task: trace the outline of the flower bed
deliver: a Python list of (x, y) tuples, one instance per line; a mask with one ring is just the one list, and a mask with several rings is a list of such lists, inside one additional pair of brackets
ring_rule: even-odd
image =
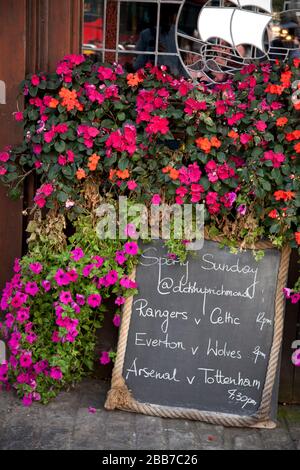
[[(24, 142), (18, 148), (7, 148), (0, 152), (0, 180), (10, 188), (11, 197), (19, 197), (28, 174), (36, 174), (40, 183), (34, 198), (34, 210), (46, 208), (50, 211), (48, 219), (31, 222), (29, 252), (16, 267), (15, 275), (4, 291), (0, 308), (7, 313), (2, 328), (11, 353), (9, 363), (0, 367), (0, 382), (13, 384), (26, 404), (38, 399), (48, 400), (63, 386), (81, 378), (85, 371), (92, 368), (96, 328), (100, 326), (103, 316), (102, 299), (113, 294), (117, 296), (115, 323), (118, 327), (120, 311), (124, 296), (130, 295), (135, 287), (127, 280), (137, 256), (135, 241), (130, 245), (120, 240), (100, 241), (96, 235), (94, 210), (101, 201), (112, 201), (125, 194), (132, 201), (158, 204), (162, 202), (182, 204), (205, 202), (206, 230), (212, 235), (222, 235), (225, 243), (233, 248), (254, 243), (262, 238), (269, 239), (278, 249), (288, 243), (295, 248), (300, 245), (300, 179), (299, 160), (300, 148), (299, 105), (291, 99), (299, 72), (300, 61), (296, 59), (290, 64), (251, 64), (239, 72), (229, 83), (209, 86), (170, 76), (164, 67), (157, 68), (150, 65), (134, 74), (126, 74), (120, 65), (107, 66), (95, 63), (81, 56), (66, 56), (59, 64), (55, 74), (35, 74), (23, 82), (22, 89), (27, 104), (25, 112), (15, 112), (15, 118), (24, 124)], [(183, 242), (172, 240), (167, 243), (173, 255), (184, 257), (185, 250)], [(285, 289), (285, 293), (294, 303), (300, 300), (300, 281), (291, 289)], [(67, 241), (64, 234), (65, 219), (71, 220), (76, 226), (76, 234)], [(110, 361), (109, 353), (103, 353), (102, 362)]]

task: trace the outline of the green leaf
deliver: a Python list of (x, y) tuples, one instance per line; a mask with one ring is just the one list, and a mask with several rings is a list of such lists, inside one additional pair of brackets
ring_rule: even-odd
[(61, 154), (62, 153), (65, 151), (66, 145), (64, 141), (60, 141), (55, 143), (54, 147), (57, 152)]

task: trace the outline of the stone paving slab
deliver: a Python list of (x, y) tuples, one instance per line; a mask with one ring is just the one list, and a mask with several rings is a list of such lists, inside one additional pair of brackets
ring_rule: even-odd
[[(38, 449), (97, 450), (215, 450), (300, 450), (300, 406), (287, 406), (279, 408), (279, 426), (274, 430), (265, 430), (228, 428), (195, 421), (165, 419), (118, 411), (106, 411), (103, 406), (110, 383), (101, 380), (87, 379), (70, 391), (61, 393), (59, 397), (46, 406), (35, 404), (30, 408), (25, 408), (13, 392), (0, 392), (0, 450)], [(88, 413), (89, 406), (98, 409), (95, 414)]]

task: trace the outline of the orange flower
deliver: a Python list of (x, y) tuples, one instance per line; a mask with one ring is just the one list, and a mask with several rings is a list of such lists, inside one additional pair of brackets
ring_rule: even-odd
[(72, 91), (64, 87), (60, 89), (59, 95), (62, 99), (62, 103), (61, 104), (66, 107), (69, 112), (75, 108), (76, 108), (80, 111), (83, 111), (83, 107), (79, 102), (77, 98), (77, 94), (76, 90), (72, 90)]
[(300, 232), (295, 232), (295, 239), (297, 244), (300, 245)]
[(278, 118), (276, 122), (276, 125), (279, 127), (283, 127), (288, 123), (288, 119), (285, 117), (280, 117), (282, 118)]
[(291, 83), (292, 73), (289, 69), (281, 74), (281, 76), (280, 80), (283, 85), (284, 88), (286, 88), (290, 87)]
[(269, 84), (266, 89), (265, 92), (267, 93), (281, 95), (285, 87), (280, 85)]
[(173, 168), (172, 167), (169, 173), (170, 178), (173, 180), (177, 180), (179, 176), (179, 171), (177, 169)]
[(76, 173), (76, 176), (78, 180), (84, 179), (86, 176), (86, 174), (84, 170), (85, 169), (79, 168)]
[(273, 209), (273, 210), (268, 213), (270, 214), (268, 214), (270, 218), (274, 219), (278, 217), (278, 213), (276, 209)]
[(114, 169), (110, 169), (109, 178), (110, 182), (111, 181), (115, 178), (116, 172), (116, 170)]
[(49, 107), (52, 108), (56, 108), (58, 106), (59, 102), (57, 99), (53, 98), (52, 98), (49, 104)]
[(237, 139), (239, 136), (239, 134), (233, 130), (231, 130), (230, 132), (229, 130), (228, 137), (235, 139)]
[(163, 168), (162, 171), (164, 174), (169, 173), (172, 168), (171, 166), (167, 166)]
[(117, 170), (116, 173), (117, 177), (121, 179), (125, 179), (129, 178), (129, 173), (128, 169), (124, 169), (126, 170)]
[(212, 137), (210, 141), (212, 147), (219, 148), (220, 148), (221, 144), (221, 141), (216, 137)]
[(294, 104), (294, 108), (298, 111), (300, 111), (300, 102)]
[(296, 153), (300, 153), (300, 142), (298, 142), (298, 143), (294, 145), (294, 150), (295, 148)]
[(88, 167), (91, 171), (95, 171), (97, 168), (98, 163), (101, 157), (94, 153), (93, 155), (89, 157), (89, 160)]
[(132, 87), (137, 86), (138, 86), (138, 84), (143, 82), (143, 79), (139, 77), (138, 73), (132, 74), (134, 73), (129, 73), (127, 76), (127, 81), (128, 85)]
[(274, 192), (274, 196), (277, 201), (281, 200), (288, 201), (294, 198), (295, 196), (295, 192), (289, 191), (277, 190), (279, 191)]
[(195, 140), (197, 147), (204, 151), (205, 153), (209, 153), (211, 149), (211, 143), (207, 137), (203, 138), (199, 137), (199, 138)]

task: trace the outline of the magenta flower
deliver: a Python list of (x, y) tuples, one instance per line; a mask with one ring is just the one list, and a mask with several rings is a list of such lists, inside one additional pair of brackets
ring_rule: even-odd
[(92, 407), (89, 407), (88, 410), (89, 413), (94, 414), (97, 412), (96, 408)]
[(32, 395), (30, 392), (29, 394), (25, 394), (22, 399), (23, 405), (26, 407), (30, 407), (32, 404)]
[(121, 320), (120, 315), (116, 314), (115, 316), (114, 314), (113, 321), (114, 326), (118, 328), (120, 326), (121, 322)]
[(51, 340), (53, 343), (57, 343), (61, 342), (61, 336), (60, 338), (59, 333), (58, 331), (54, 331), (52, 335)]
[(56, 273), (54, 277), (55, 280), (58, 285), (61, 286), (68, 285), (70, 282), (70, 280), (67, 274), (61, 269), (59, 269)]
[(97, 269), (101, 268), (104, 262), (104, 258), (103, 258), (99, 256), (95, 255), (92, 259), (96, 262), (95, 265)]
[(123, 305), (125, 303), (126, 299), (123, 297), (119, 296), (115, 301), (115, 304), (119, 306)]
[(293, 293), (290, 298), (291, 299), (291, 303), (294, 304), (298, 303), (300, 300), (300, 293)]
[(40, 263), (36, 262), (37, 263), (33, 263), (29, 265), (30, 270), (35, 274), (37, 275), (40, 274), (43, 269), (43, 267)]
[(50, 281), (46, 280), (43, 280), (41, 284), (43, 288), (46, 291), (44, 292), (49, 292), (51, 288), (51, 284)]
[(123, 251), (117, 251), (116, 254), (115, 259), (118, 264), (121, 265), (125, 263), (127, 259), (125, 255), (125, 252)]
[(20, 356), (20, 363), (21, 367), (25, 368), (29, 368), (31, 366), (32, 362), (32, 357), (31, 352), (23, 352)]
[(37, 282), (28, 282), (25, 287), (25, 292), (28, 294), (33, 297), (36, 296), (39, 291), (39, 289), (36, 283)]
[(296, 351), (295, 350), (292, 356), (292, 360), (293, 364), (297, 367), (300, 367), (300, 353), (298, 348)]
[(33, 333), (28, 334), (26, 337), (27, 342), (31, 344), (32, 344), (37, 340), (37, 336), (36, 334), (32, 332)]
[(76, 301), (78, 305), (83, 306), (85, 303), (85, 298), (84, 296), (80, 294), (76, 294)]
[(7, 314), (5, 317), (5, 324), (7, 327), (7, 328), (11, 329), (15, 321), (15, 317), (11, 314)]
[(136, 242), (132, 241), (125, 243), (124, 248), (126, 253), (133, 256), (137, 255), (138, 251), (138, 244)]
[(247, 206), (244, 204), (242, 204), (237, 207), (237, 211), (240, 215), (244, 216), (245, 215), (247, 210)]
[(106, 276), (105, 275), (105, 280), (108, 285), (112, 285), (116, 283), (118, 279), (118, 275), (117, 271), (113, 270), (110, 270)]
[(78, 261), (85, 256), (83, 251), (82, 249), (77, 247), (78, 248), (76, 248), (72, 251), (71, 252), (71, 257), (74, 261)]
[(138, 185), (137, 184), (134, 180), (130, 180), (127, 182), (127, 186), (129, 190), (134, 190), (136, 189)]
[(159, 205), (161, 201), (161, 198), (159, 194), (154, 194), (151, 201), (153, 205)]
[(100, 294), (92, 294), (88, 297), (87, 301), (89, 306), (93, 308), (96, 308), (100, 306), (102, 301), (102, 298)]
[(82, 273), (84, 277), (88, 277), (93, 269), (94, 269), (95, 265), (93, 264), (88, 264), (90, 265), (86, 265), (83, 269)]
[(62, 380), (63, 376), (61, 369), (58, 367), (52, 367), (50, 370), (50, 377), (55, 380), (58, 381)]
[(71, 303), (73, 301), (72, 296), (70, 291), (63, 291), (60, 293), (60, 297), (59, 297), (61, 302), (66, 305), (67, 304)]
[(290, 288), (283, 288), (283, 293), (285, 297), (285, 298), (290, 299), (292, 291)]
[(5, 363), (1, 365), (0, 366), (0, 382), (7, 382), (8, 378), (8, 367), (6, 363)]
[(109, 353), (105, 351), (103, 353), (102, 351), (100, 358), (100, 362), (102, 365), (106, 365), (110, 363), (111, 361), (110, 356), (109, 358)]
[(16, 318), (18, 322), (23, 323), (27, 320), (28, 320), (30, 315), (29, 314), (29, 308), (23, 308), (17, 311), (17, 313)]
[(76, 282), (78, 279), (78, 274), (76, 270), (75, 269), (71, 269), (73, 270), (70, 270), (66, 273), (69, 278), (70, 282)]

